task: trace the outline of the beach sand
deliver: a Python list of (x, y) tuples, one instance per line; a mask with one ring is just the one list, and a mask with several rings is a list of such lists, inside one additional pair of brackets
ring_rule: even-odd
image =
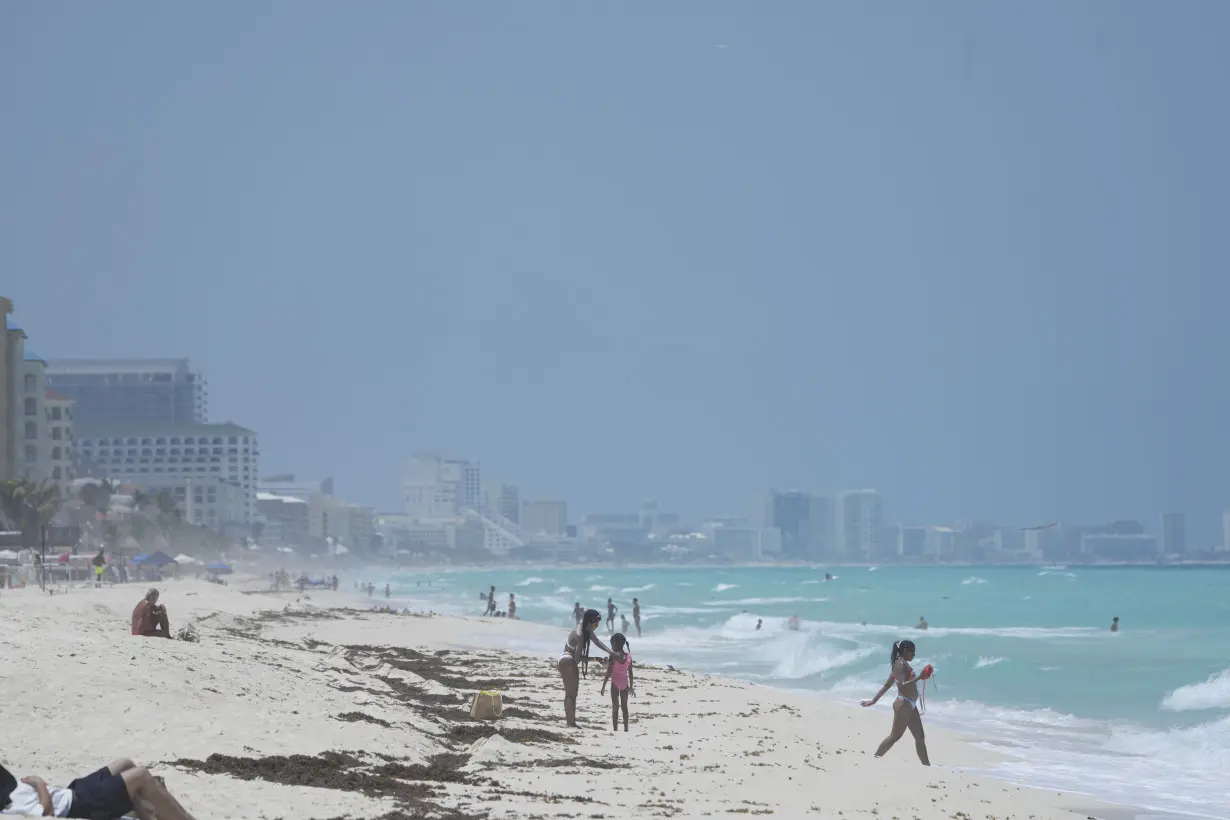
[[(0, 593), (3, 636), (4, 764), (17, 775), (40, 774), (57, 786), (121, 756), (150, 766), (198, 819), (285, 818), (578, 818), (766, 816), (870, 817), (903, 820), (1111, 817), (1123, 811), (1070, 795), (1021, 788), (955, 770), (988, 764), (987, 753), (950, 733), (927, 731), (933, 768), (919, 765), (909, 734), (881, 761), (871, 755), (892, 722), (887, 702), (867, 710), (712, 676), (637, 666), (630, 732), (611, 733), (609, 696), (600, 696), (601, 666), (595, 662), (578, 699), (579, 731), (565, 728), (555, 657), (520, 655), (499, 647), (548, 636), (563, 645), (566, 630), (501, 619), (406, 616), (328, 608), (348, 605), (342, 593), (244, 594), (240, 586), (173, 580), (159, 585), (175, 631), (191, 622), (199, 633), (199, 642), (132, 637), (129, 616), (145, 586), (83, 588), (52, 596), (31, 588)], [(505, 716), (495, 723), (469, 720), (469, 700), (479, 689), (503, 692)], [(868, 697), (883, 682), (868, 680)]]

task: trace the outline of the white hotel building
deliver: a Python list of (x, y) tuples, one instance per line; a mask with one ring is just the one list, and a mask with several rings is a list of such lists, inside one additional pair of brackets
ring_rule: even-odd
[(77, 447), (82, 459), (97, 467), (112, 480), (155, 489), (172, 489), (188, 521), (221, 530), (230, 526), (250, 526), (256, 518), (256, 491), (259, 461), (258, 435), (253, 431), (232, 423), (214, 424), (171, 424), (147, 423), (86, 425), (78, 422)]

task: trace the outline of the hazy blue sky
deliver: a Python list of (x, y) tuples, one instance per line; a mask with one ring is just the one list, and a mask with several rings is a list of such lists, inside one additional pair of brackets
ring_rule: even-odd
[(519, 482), (528, 497), (566, 497), (577, 512), (628, 508), (651, 496), (688, 514), (744, 512), (763, 487), (878, 487), (901, 519), (1098, 520), (1186, 509), (1196, 538), (1211, 544), (1230, 496), (1228, 208), (1230, 185), (1230, 2), (836, 3), (335, 3), (295, 1), (194, 4), (29, 2), (0, 4), (0, 287), (43, 356), (190, 356), (207, 368), (214, 419), (241, 422), (262, 433), (263, 471), (336, 476), (341, 496), (395, 508), (400, 458), (423, 448), (482, 460), (486, 474)]

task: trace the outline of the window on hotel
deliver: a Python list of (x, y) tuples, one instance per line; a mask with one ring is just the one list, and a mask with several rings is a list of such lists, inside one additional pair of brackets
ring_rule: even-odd
[(57, 421), (62, 420), (62, 410), (59, 406), (51, 408), (51, 419)]
[(50, 457), (54, 460), (60, 460), (62, 457), (62, 451), (60, 447), (54, 447), (52, 451), (52, 456)]
[(61, 468), (58, 466), (54, 466), (52, 472), (52, 479), (57, 481), (61, 479)]
[(37, 423), (29, 420), (25, 425), (25, 438), (28, 440), (34, 440), (38, 438)]
[(25, 374), (24, 380), (25, 390), (27, 392), (34, 392), (37, 388), (37, 382), (35, 374)]
[(37, 400), (28, 396), (24, 401), (25, 415), (30, 416), (37, 415)]
[(55, 440), (62, 440), (62, 433), (61, 435), (62, 428), (58, 426), (53, 428), (52, 433), (52, 438)]

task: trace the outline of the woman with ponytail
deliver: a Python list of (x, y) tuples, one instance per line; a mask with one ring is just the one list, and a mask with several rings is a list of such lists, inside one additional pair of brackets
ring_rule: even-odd
[(589, 658), (589, 647), (592, 642), (608, 654), (613, 654), (611, 649), (604, 645), (593, 631), (602, 623), (602, 615), (594, 609), (587, 609), (577, 626), (569, 632), (564, 650), (556, 664), (564, 683), (565, 693), (564, 705), (567, 725), (576, 728), (576, 704), (581, 674), (586, 671)]
[(933, 668), (929, 665), (916, 677), (909, 662), (914, 659), (916, 648), (911, 640), (903, 640), (893, 644), (890, 657), (891, 673), (884, 685), (873, 699), (860, 703), (865, 707), (873, 706), (896, 682), (898, 695), (893, 705), (894, 719), (890, 734), (880, 745), (875, 754), (877, 758), (881, 757), (909, 730), (915, 739), (916, 751), (923, 765), (930, 766), (919, 708), (918, 681), (929, 679)]

